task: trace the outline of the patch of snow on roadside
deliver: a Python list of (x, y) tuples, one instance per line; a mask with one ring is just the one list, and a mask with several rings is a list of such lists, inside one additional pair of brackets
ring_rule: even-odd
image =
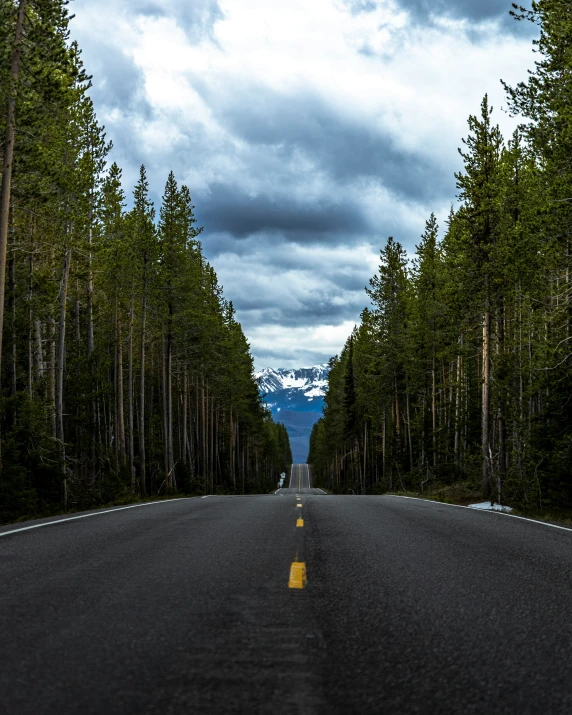
[(494, 504), (488, 501), (467, 505), (471, 508), (478, 509), (492, 510), (506, 512), (511, 512), (512, 508), (508, 506), (502, 506), (496, 503)]

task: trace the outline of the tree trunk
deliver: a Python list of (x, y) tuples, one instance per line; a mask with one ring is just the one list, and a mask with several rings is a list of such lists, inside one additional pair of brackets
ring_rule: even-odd
[(68, 495), (65, 446), (65, 439), (63, 419), (64, 365), (65, 367), (65, 341), (66, 319), (67, 296), (71, 257), (71, 249), (67, 249), (64, 258), (62, 269), (62, 276), (60, 284), (60, 306), (58, 340), (58, 344), (56, 360), (56, 383), (55, 387), (56, 397), (56, 437), (60, 443), (62, 463), (63, 483), (64, 508), (67, 509), (68, 503)]
[(407, 425), (407, 436), (409, 448), (410, 470), (414, 469), (413, 468), (413, 450), (411, 430), (410, 404), (409, 388), (406, 395), (406, 403)]
[(189, 452), (188, 447), (188, 382), (186, 369), (185, 367), (183, 375), (182, 398), (182, 436), (181, 455), (183, 463), (188, 467), (190, 467), (187, 456)]
[(8, 237), (8, 227), (11, 193), (11, 185), (14, 150), (15, 131), (16, 90), (20, 69), (25, 13), (28, 0), (20, 0), (17, 18), (14, 43), (11, 56), (10, 83), (6, 119), (6, 131), (4, 145), (2, 183), (0, 195), (0, 375), (1, 373), (3, 324), (4, 320), (4, 312), (6, 260)]
[(167, 486), (172, 489), (175, 481), (174, 474), (173, 423), (172, 390), (172, 337), (169, 331), (167, 339), (166, 372), (166, 416), (167, 422), (166, 426), (167, 448), (167, 476), (168, 474)]
[(229, 451), (230, 473), (232, 481), (233, 486), (233, 490), (236, 490), (235, 456), (235, 440), (233, 419), (232, 410), (232, 404), (229, 411)]
[(147, 287), (146, 254), (144, 260), (143, 290), (142, 305), (141, 328), (140, 361), (140, 399), (139, 422), (139, 444), (140, 466), (140, 489), (142, 496), (146, 495), (146, 473), (145, 418), (145, 352), (146, 330), (147, 296)]
[(164, 334), (162, 338), (161, 373), (161, 384), (163, 423), (164, 462), (165, 481), (166, 483), (169, 476), (168, 443), (168, 439), (167, 416), (168, 412), (167, 407), (167, 400), (166, 396), (167, 392), (166, 381), (166, 337)]
[(400, 451), (401, 445), (401, 432), (400, 430), (401, 426), (400, 424), (401, 420), (400, 416), (399, 399), (398, 388), (397, 383), (397, 379), (395, 379), (394, 390), (395, 388), (395, 424), (397, 439), (398, 447)]
[(490, 331), (491, 317), (488, 299), (487, 299), (483, 316), (482, 353), (482, 454), (482, 482), (484, 494), (488, 497), (492, 499), (492, 489), (490, 457), (489, 425), (490, 415)]
[(177, 362), (175, 371), (177, 376), (175, 383), (175, 392), (177, 409), (176, 410), (177, 447), (178, 448), (175, 461), (176, 463), (185, 461), (182, 426), (183, 428), (183, 418), (181, 413), (183, 405), (183, 397), (181, 388), (180, 371), (179, 363)]
[[(82, 341), (81, 340), (80, 315), (79, 287), (79, 282), (80, 281), (76, 280), (76, 297), (74, 302), (75, 328), (75, 338), (77, 345), (78, 355), (80, 354)], [(79, 370), (78, 368), (78, 379), (79, 377)]]
[(364, 439), (363, 462), (363, 473), (362, 490), (362, 494), (366, 494), (366, 480), (367, 458), (367, 446), (368, 442), (367, 425), (367, 418), (364, 422)]
[(433, 349), (432, 365), (432, 369), (431, 373), (432, 377), (432, 401), (431, 405), (432, 413), (432, 440), (433, 462), (433, 467), (436, 468), (437, 464), (437, 447), (436, 443), (437, 429), (436, 397), (436, 376), (435, 353)]
[(87, 289), (87, 320), (88, 324), (87, 339), (87, 343), (88, 359), (91, 359), (94, 349), (94, 336), (93, 313), (93, 285), (92, 264), (93, 218), (93, 191), (90, 197), (89, 222), (88, 245), (88, 264)]
[(54, 318), (50, 318), (49, 327), (49, 345), (50, 345), (49, 360), (48, 395), (51, 413), (52, 438), (56, 439), (57, 432), (56, 423), (56, 353), (55, 330), (55, 322)]
[(11, 394), (15, 395), (17, 391), (17, 352), (16, 329), (16, 291), (15, 268), (15, 262), (14, 249), (12, 249), (12, 256), (9, 262), (9, 307), (10, 323), (11, 345), (10, 379), (11, 387)]
[(36, 359), (37, 363), (37, 377), (38, 381), (42, 382), (44, 375), (43, 345), (42, 338), (42, 329), (41, 322), (38, 318), (34, 322), (35, 331), (36, 349), (37, 355)]
[(58, 343), (56, 359), (56, 383), (55, 387), (56, 399), (56, 438), (64, 443), (63, 408), (64, 376), (65, 350), (66, 308), (71, 256), (71, 249), (67, 249), (63, 261), (59, 300), (60, 307), (59, 312)]
[(121, 467), (125, 467), (126, 457), (125, 425), (124, 408), (124, 393), (123, 370), (123, 348), (122, 341), (121, 326), (118, 315), (117, 304), (116, 306), (116, 402), (117, 428), (116, 426), (117, 438), (118, 460)]
[[(213, 426), (214, 408), (214, 401), (212, 397), (207, 402), (207, 411), (209, 408), (209, 403), (210, 401), (209, 424), (209, 472), (211, 479), (211, 492), (215, 493), (214, 492), (214, 480), (213, 457), (214, 455), (213, 450), (214, 430)], [(208, 382), (207, 384), (207, 396), (208, 394)]]
[[(460, 410), (462, 383), (461, 385), (462, 367), (461, 357), (460, 353), (457, 357), (456, 384), (455, 407), (455, 423), (454, 446), (454, 453), (456, 466), (460, 467)], [(463, 339), (462, 335), (459, 339), (460, 346), (462, 347), (463, 343)]]
[(194, 441), (194, 435), (195, 433), (193, 425), (193, 403), (192, 396), (190, 393), (190, 387), (189, 389), (189, 430), (187, 436), (187, 448), (188, 452), (189, 468), (191, 471), (191, 475), (194, 476), (195, 474)]
[(386, 470), (386, 412), (384, 408), (383, 414), (382, 435), (382, 477), (385, 482)]
[(127, 397), (128, 407), (128, 445), (129, 465), (130, 485), (133, 490), (135, 486), (134, 445), (134, 412), (133, 365), (133, 321), (134, 317), (133, 302), (133, 294), (130, 309), (129, 337), (128, 338), (128, 385), (127, 389), (128, 393)]
[(34, 333), (34, 323), (32, 307), (32, 299), (33, 265), (32, 258), (30, 255), (29, 260), (29, 274), (28, 297), (28, 341), (27, 390), (31, 399), (33, 396), (34, 383), (33, 378), (33, 370), (34, 362), (33, 355)]
[(425, 465), (426, 461), (426, 394), (424, 390), (421, 405), (421, 433), (420, 456), (420, 464), (422, 468)]
[(208, 468), (206, 460), (207, 456), (206, 441), (206, 424), (205, 403), (205, 399), (204, 376), (202, 377), (201, 392), (201, 442), (202, 460), (201, 458), (202, 465), (203, 477), (205, 481), (205, 490), (208, 494), (207, 471)]

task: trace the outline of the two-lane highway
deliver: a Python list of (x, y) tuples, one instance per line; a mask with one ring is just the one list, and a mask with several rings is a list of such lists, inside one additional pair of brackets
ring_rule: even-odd
[(310, 483), (309, 468), (307, 464), (293, 464), (291, 470), (290, 481), (289, 485), (290, 491), (297, 491), (300, 493), (303, 489), (306, 493), (310, 488)]
[(306, 464), (292, 464), (288, 488), (279, 491), (283, 493), (287, 492), (300, 494), (303, 493), (325, 494), (321, 489), (311, 489), (309, 466)]
[(329, 496), (311, 488), (304, 468), (292, 470), (290, 488), (275, 495), (183, 499), (103, 512), (26, 530), (37, 523), (0, 527), (0, 713), (286, 713), (566, 713), (572, 711), (570, 667), (572, 652), (572, 532), (507, 516), (398, 497)]

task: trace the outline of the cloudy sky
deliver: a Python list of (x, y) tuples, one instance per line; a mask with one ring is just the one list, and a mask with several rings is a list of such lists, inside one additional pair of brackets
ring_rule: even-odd
[(511, 133), (515, 122), (502, 112), (505, 101), (499, 78), (515, 84), (533, 63), (531, 26), (509, 18), (510, 0), (74, 0), (72, 35), (78, 41), (94, 84), (92, 92), (98, 116), (114, 143), (112, 158), (123, 168), (126, 192), (130, 193), (141, 162), (147, 167), (154, 198), (158, 203), (169, 170), (190, 187), (200, 224), (204, 226), (204, 248), (237, 312), (253, 351), (257, 367), (299, 367), (323, 362), (340, 350), (366, 302), (364, 287), (378, 265), (379, 249), (391, 234), (412, 252), (430, 212), (435, 211), (442, 224), (455, 197), (454, 171), (460, 169), (458, 150), (469, 113), (477, 113), (484, 93), (488, 92), (505, 136)]

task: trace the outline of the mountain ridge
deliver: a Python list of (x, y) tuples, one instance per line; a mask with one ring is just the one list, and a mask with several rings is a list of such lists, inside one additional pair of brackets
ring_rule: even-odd
[(292, 409), (294, 404), (299, 409), (303, 410), (303, 406), (307, 405), (308, 409), (303, 411), (316, 411), (316, 404), (321, 409), (328, 382), (327, 378), (330, 368), (327, 363), (314, 366), (298, 368), (264, 368), (255, 374), (255, 378), (268, 405), (275, 414), (284, 409)]
[(323, 400), (327, 389), (330, 367), (326, 362), (315, 366), (296, 368), (263, 368), (254, 374), (261, 394), (276, 420), (284, 423), (288, 432), (295, 464), (306, 462), (309, 446), (309, 438), (314, 423), (322, 416)]

